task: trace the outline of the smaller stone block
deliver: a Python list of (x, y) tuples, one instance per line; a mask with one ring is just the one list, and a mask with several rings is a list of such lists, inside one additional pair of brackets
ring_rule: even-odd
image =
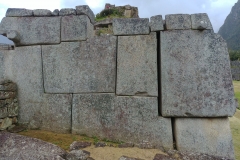
[(80, 6), (76, 6), (76, 14), (79, 15), (87, 15), (89, 18), (91, 22), (91, 23), (95, 23), (95, 16), (93, 12), (88, 5), (78, 5)]
[(52, 15), (51, 11), (46, 9), (35, 9), (37, 10), (33, 10), (33, 14), (35, 17), (39, 17), (50, 16)]
[(191, 15), (192, 29), (201, 30), (208, 29), (212, 30), (213, 28), (209, 18), (207, 14), (205, 13), (200, 13), (198, 14), (193, 14)]
[(8, 118), (4, 118), (0, 124), (0, 131), (3, 130), (5, 130), (12, 125), (12, 119), (7, 117)]
[(11, 98), (15, 98), (16, 97), (16, 93), (14, 92), (10, 92), (0, 91), (0, 100), (10, 99)]
[(59, 11), (60, 10), (56, 9), (52, 12), (52, 16), (59, 16)]
[(166, 24), (166, 29), (169, 30), (177, 30), (181, 29), (182, 30), (187, 29), (191, 29), (191, 16), (188, 14), (170, 14), (172, 15), (167, 15), (165, 16)]
[(7, 33), (7, 38), (13, 41), (14, 42), (16, 43), (14, 44), (18, 44), (20, 41), (20, 36), (18, 32), (13, 30), (9, 30)]
[(164, 26), (163, 22), (162, 15), (155, 15), (157, 16), (152, 16), (150, 19), (150, 27), (151, 31), (159, 31), (164, 30)]
[(64, 8), (60, 10), (59, 15), (60, 16), (74, 15), (76, 15), (76, 10), (71, 8)]
[(194, 118), (175, 118), (174, 128), (176, 143), (177, 150), (181, 151), (198, 152), (210, 155), (224, 157), (228, 159), (234, 159), (234, 153), (232, 141), (232, 137), (228, 118), (216, 118), (212, 119)]
[(117, 19), (113, 19), (113, 31), (114, 35), (128, 35), (145, 34), (149, 34), (150, 31), (149, 26), (149, 19), (147, 18), (115, 18)]
[(26, 9), (22, 8), (8, 8), (6, 13), (6, 17), (26, 17), (33, 16), (33, 11), (31, 10)]

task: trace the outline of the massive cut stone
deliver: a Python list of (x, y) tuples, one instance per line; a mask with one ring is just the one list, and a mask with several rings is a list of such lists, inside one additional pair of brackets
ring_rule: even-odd
[(64, 8), (60, 10), (59, 15), (60, 16), (65, 16), (72, 15), (76, 15), (76, 10), (72, 8)]
[(93, 12), (89, 7), (88, 5), (78, 5), (80, 6), (76, 6), (76, 11), (77, 15), (87, 15), (89, 18), (92, 24), (93, 23), (94, 25), (95, 21), (95, 16)]
[(182, 151), (194, 152), (198, 152), (216, 156), (225, 157), (230, 159), (234, 159), (234, 153), (231, 133), (230, 126), (228, 118), (202, 119), (204, 118), (176, 118), (175, 121), (174, 127), (176, 143), (177, 150)]
[(33, 14), (35, 17), (39, 17), (50, 16), (52, 15), (52, 12), (50, 10), (46, 9), (35, 9), (34, 11), (33, 9)]
[(127, 36), (118, 36), (118, 46), (117, 69), (117, 88), (116, 93), (119, 95), (143, 95), (158, 96), (157, 71), (157, 44), (156, 33), (152, 33), (149, 35)]
[(72, 95), (70, 94), (44, 94), (44, 101), (40, 113), (41, 111), (41, 116), (38, 118), (41, 119), (42, 125), (39, 127), (42, 129), (56, 132), (65, 133), (70, 133), (71, 129), (71, 113)]
[(17, 45), (25, 45), (46, 44), (53, 44), (60, 43), (60, 17), (4, 17), (1, 22), (0, 25), (0, 30), (14, 30), (18, 32), (20, 41)]
[(54, 45), (42, 46), (43, 58), (44, 82), (45, 91), (48, 93), (69, 93), (104, 92), (115, 92), (115, 86), (116, 64), (116, 36), (100, 36), (81, 42), (63, 42), (59, 45)]
[(172, 15), (167, 15), (165, 16), (166, 26), (167, 30), (178, 30), (191, 29), (191, 16), (187, 14), (170, 14)]
[(199, 31), (197, 30), (180, 30), (178, 31), (169, 31), (161, 32), (161, 66), (162, 100), (162, 105), (161, 107), (162, 115), (166, 117), (214, 117), (233, 116), (236, 108), (233, 89), (229, 58), (227, 46), (225, 42), (220, 35), (215, 34), (210, 30)]
[(33, 11), (31, 10), (26, 9), (22, 8), (8, 8), (6, 13), (6, 17), (26, 17), (33, 16)]
[(24, 160), (41, 160), (45, 159), (52, 160), (64, 160), (64, 158), (67, 154), (67, 152), (57, 146), (41, 140), (20, 135), (7, 132), (0, 132), (0, 150), (1, 160), (11, 160), (15, 159)]
[(61, 41), (73, 41), (86, 40), (86, 39), (91, 37), (94, 35), (93, 26), (90, 22), (89, 18), (85, 15), (76, 16), (72, 15), (68, 16), (66, 16), (62, 17), (61, 24)]
[(172, 138), (171, 119), (167, 118), (159, 117), (157, 112), (158, 108), (158, 97), (117, 97), (113, 94), (74, 94), (73, 97), (72, 120), (72, 133), (82, 134), (86, 134), (89, 136), (98, 136), (101, 138), (106, 138), (112, 140), (119, 140), (128, 142), (139, 143), (143, 141), (147, 141), (157, 148), (162, 148), (169, 149), (173, 147), (172, 145), (173, 141)]
[(159, 31), (164, 30), (163, 20), (162, 19), (162, 15), (155, 15), (157, 16), (152, 16), (150, 19), (150, 25), (149, 23), (152, 32), (155, 31)]
[(113, 19), (113, 31), (114, 35), (130, 35), (145, 34), (149, 34), (150, 31), (149, 26), (149, 19), (147, 18), (115, 18), (117, 19)]
[(201, 13), (197, 14), (193, 14), (191, 15), (192, 29), (196, 29), (201, 30), (208, 29), (212, 30), (213, 28), (209, 18), (207, 14), (205, 13)]
[(0, 81), (7, 79), (11, 80), (17, 84), (18, 86), (19, 121), (21, 123), (29, 122), (34, 114), (41, 108), (42, 101), (43, 87), (42, 71), (41, 50), (41, 46), (30, 46), (26, 47), (18, 47), (14, 50), (6, 51), (0, 51), (0, 57), (1, 64), (0, 62), (1, 70)]

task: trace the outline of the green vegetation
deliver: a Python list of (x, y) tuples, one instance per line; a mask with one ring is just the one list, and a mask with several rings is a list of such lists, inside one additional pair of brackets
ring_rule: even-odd
[(240, 60), (240, 49), (239, 51), (229, 50), (229, 56), (231, 61), (233, 61)]
[(114, 9), (114, 8), (112, 9), (106, 9), (97, 14), (95, 20), (98, 21), (105, 20), (103, 19), (110, 18), (124, 18), (124, 13), (118, 10), (119, 9)]
[[(238, 102), (240, 102), (240, 81), (233, 81), (234, 91), (236, 99), (237, 97)], [(240, 106), (238, 106), (238, 109), (240, 109)]]

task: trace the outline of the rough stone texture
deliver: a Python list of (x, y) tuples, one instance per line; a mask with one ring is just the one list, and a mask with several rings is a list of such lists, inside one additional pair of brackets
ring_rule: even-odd
[(74, 15), (76, 15), (76, 10), (71, 8), (64, 8), (60, 10), (59, 15), (60, 16)]
[(74, 41), (85, 40), (88, 38), (92, 37), (94, 33), (93, 29), (93, 25), (91, 24), (89, 19), (86, 15), (82, 15), (78, 16), (70, 15), (71, 16), (66, 16), (62, 17), (61, 24), (61, 41)]
[(1, 22), (0, 25), (0, 30), (14, 30), (18, 32), (20, 37), (20, 41), (18, 45), (26, 45), (47, 44), (53, 44), (60, 43), (60, 21), (61, 17), (4, 17)]
[(19, 122), (22, 123), (28, 122), (33, 116), (41, 107), (42, 101), (43, 88), (42, 71), (41, 50), (41, 46), (30, 46), (26, 47), (18, 47), (14, 50), (6, 51), (0, 51), (0, 65), (1, 69), (0, 74), (0, 81), (7, 79), (11, 80), (18, 85), (18, 92), (19, 114)]
[(239, 81), (240, 79), (240, 61), (231, 61), (231, 69), (232, 79), (235, 80)]
[(37, 118), (41, 119), (42, 122), (41, 129), (46, 130), (52, 131), (60, 133), (70, 133), (71, 129), (71, 111), (72, 95), (70, 94), (44, 94), (44, 101), (40, 113), (41, 111), (41, 116)]
[(6, 17), (26, 17), (33, 16), (33, 11), (31, 10), (26, 9), (22, 8), (8, 8), (6, 12)]
[(158, 101), (156, 97), (122, 97), (124, 96), (117, 97), (113, 94), (74, 94), (73, 97), (72, 120), (72, 133), (83, 134), (87, 134), (88, 136), (92, 136), (97, 135), (101, 138), (106, 138), (112, 140), (130, 141), (134, 143), (139, 143), (145, 140), (152, 144), (156, 148), (163, 148), (168, 149), (173, 147), (172, 144), (173, 143), (172, 136), (171, 119), (159, 117), (157, 112), (158, 108)]
[(7, 38), (11, 40), (17, 45), (20, 41), (20, 36), (18, 32), (16, 31), (11, 30), (7, 32)]
[(234, 153), (232, 141), (232, 137), (228, 118), (202, 119), (204, 118), (175, 118), (174, 128), (176, 143), (177, 150), (182, 151), (194, 152), (198, 152), (216, 156), (224, 157), (232, 159), (234, 159)]
[(127, 36), (118, 36), (118, 42), (117, 73), (117, 88), (116, 93), (119, 95), (131, 95), (158, 96), (157, 63), (157, 44), (156, 33), (152, 33), (149, 35)]
[[(209, 18), (207, 14), (205, 13), (201, 13), (197, 14), (193, 14), (191, 15), (192, 29), (201, 29), (199, 30), (208, 29), (213, 30), (213, 28)], [(204, 24), (204, 28), (203, 26)]]
[(19, 108), (18, 104), (17, 99), (15, 99), (12, 98), (7, 100), (2, 100), (5, 101), (1, 103), (4, 103), (4, 107), (3, 105), (0, 109), (0, 118), (10, 117), (17, 116), (18, 114)]
[(121, 144), (118, 145), (119, 148), (130, 148), (134, 147), (134, 144), (130, 142), (129, 143), (125, 143)]
[(0, 154), (1, 160), (11, 160), (15, 159), (24, 160), (33, 160), (37, 159), (40, 160), (44, 159), (59, 160), (63, 160), (65, 156), (67, 153), (62, 149), (57, 146), (37, 139), (11, 133), (5, 132), (0, 132)]
[(154, 147), (152, 144), (147, 141), (143, 141), (138, 144), (136, 144), (137, 147), (141, 149), (153, 149)]
[[(12, 118), (11, 118), (5, 117), (7, 118), (2, 119), (0, 125), (0, 131), (2, 130), (6, 130), (8, 127), (12, 125)], [(2, 132), (0, 132), (0, 133), (1, 133)]]
[(5, 83), (0, 84), (0, 91), (16, 91), (17, 89), (17, 85), (16, 84), (9, 81), (8, 81)]
[(21, 124), (17, 124), (19, 125), (16, 125), (10, 128), (8, 128), (8, 132), (15, 133), (21, 132), (27, 129), (27, 125)]
[(152, 16), (150, 19), (150, 23), (149, 23), (151, 31), (159, 31), (164, 30), (163, 22), (162, 15), (155, 15), (157, 16)]
[(116, 36), (98, 36), (100, 37), (95, 37), (84, 42), (63, 42), (59, 45), (46, 46), (42, 46), (43, 58), (44, 81), (45, 91), (48, 93), (69, 93), (104, 92), (115, 92), (115, 86), (116, 64)]
[(91, 142), (82, 142), (74, 141), (70, 146), (70, 150), (69, 148), (70, 152), (72, 150), (76, 150), (84, 148), (91, 146)]
[(78, 5), (80, 6), (76, 6), (76, 14), (79, 15), (87, 15), (89, 18), (92, 24), (93, 23), (94, 25), (95, 21), (95, 16), (93, 12), (89, 7), (88, 5)]
[(12, 99), (16, 97), (16, 93), (14, 92), (10, 92), (0, 91), (0, 100), (11, 99)]
[(52, 16), (59, 16), (59, 11), (60, 10), (56, 9), (52, 12)]
[(108, 145), (104, 142), (97, 142), (95, 145), (95, 147), (104, 147)]
[(87, 160), (88, 158), (89, 156), (90, 158), (90, 153), (86, 151), (82, 150), (74, 150), (70, 152), (69, 152), (66, 157), (66, 160)]
[(149, 19), (147, 18), (115, 18), (117, 19), (113, 19), (113, 31), (114, 35), (128, 35), (145, 34), (149, 34), (150, 31), (149, 26)]
[(169, 31), (161, 32), (161, 72), (162, 94), (162, 105), (161, 107), (162, 115), (168, 117), (214, 117), (233, 116), (236, 108), (233, 89), (231, 74), (229, 57), (226, 43), (221, 37), (220, 35), (215, 34), (210, 30), (199, 31), (195, 30), (183, 30), (179, 31)]
[(120, 160), (144, 160), (142, 159), (136, 158), (124, 156), (123, 156), (118, 159)]
[(187, 14), (170, 14), (172, 15), (167, 15), (165, 16), (166, 26), (167, 30), (178, 30), (191, 29), (191, 16)]
[(50, 10), (46, 9), (35, 9), (37, 10), (33, 10), (33, 15), (36, 17), (41, 17), (48, 16), (52, 16), (52, 12)]

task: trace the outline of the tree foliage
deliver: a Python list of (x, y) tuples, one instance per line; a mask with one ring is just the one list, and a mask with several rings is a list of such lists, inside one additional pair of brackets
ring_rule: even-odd
[(231, 61), (233, 61), (240, 60), (240, 49), (239, 51), (229, 50), (229, 56)]

